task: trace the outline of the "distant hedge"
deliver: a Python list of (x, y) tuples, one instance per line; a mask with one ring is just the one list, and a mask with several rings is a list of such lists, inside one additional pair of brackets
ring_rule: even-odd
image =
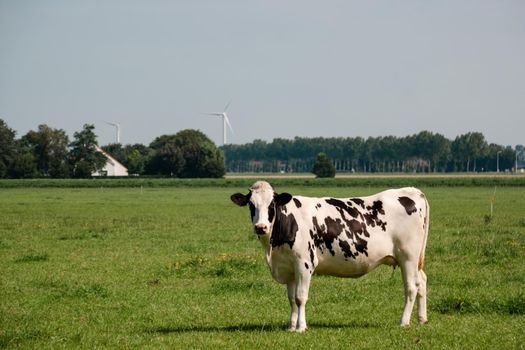
[(368, 177), (361, 175), (355, 177), (335, 178), (324, 179), (310, 178), (276, 177), (263, 175), (259, 176), (219, 179), (188, 179), (166, 178), (103, 178), (81, 179), (4, 179), (0, 180), (0, 188), (122, 188), (143, 187), (150, 188), (173, 187), (239, 187), (248, 188), (258, 179), (269, 181), (275, 187), (301, 186), (312, 187), (358, 187), (362, 186), (385, 187), (403, 187), (407, 186), (424, 187), (461, 187), (484, 186), (506, 186), (525, 187), (525, 176), (515, 176), (511, 175), (491, 176), (476, 175), (468, 176), (457, 175), (445, 176), (408, 176), (390, 177), (374, 176)]

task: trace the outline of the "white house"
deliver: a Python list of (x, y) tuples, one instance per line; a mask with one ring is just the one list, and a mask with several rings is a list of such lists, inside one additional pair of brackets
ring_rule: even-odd
[(97, 146), (97, 151), (103, 154), (107, 158), (106, 164), (100, 172), (96, 172), (91, 175), (93, 176), (128, 176), (128, 169), (110, 155), (104, 151), (104, 150)]

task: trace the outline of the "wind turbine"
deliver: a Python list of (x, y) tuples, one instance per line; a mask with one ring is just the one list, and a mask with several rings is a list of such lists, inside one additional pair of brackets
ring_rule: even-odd
[(109, 122), (105, 121), (106, 124), (116, 127), (116, 143), (119, 144), (120, 144), (120, 124), (116, 123)]
[(228, 102), (224, 109), (222, 113), (205, 113), (205, 115), (222, 117), (223, 121), (223, 145), (227, 145), (227, 127), (229, 128), (232, 133), (234, 131), (233, 130), (229, 120), (227, 112), (226, 112), (228, 108), (231, 103), (231, 102), (232, 101)]

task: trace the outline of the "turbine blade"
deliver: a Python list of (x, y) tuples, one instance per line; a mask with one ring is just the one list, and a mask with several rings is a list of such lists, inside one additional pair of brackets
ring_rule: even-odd
[(227, 112), (226, 111), (230, 105), (232, 101), (231, 99), (224, 108), (223, 112)]
[(231, 125), (228, 117), (226, 113), (223, 113), (223, 117), (231, 132), (234, 133), (233, 129)]

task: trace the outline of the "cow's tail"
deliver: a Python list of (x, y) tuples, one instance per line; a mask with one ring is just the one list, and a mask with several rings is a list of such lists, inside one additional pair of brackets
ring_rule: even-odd
[(425, 205), (425, 211), (424, 222), (423, 226), (424, 236), (422, 246), (420, 252), (418, 263), (418, 271), (421, 271), (423, 269), (427, 240), (429, 229), (429, 205), (427, 200), (424, 194), (422, 192), (421, 195), (424, 201)]

